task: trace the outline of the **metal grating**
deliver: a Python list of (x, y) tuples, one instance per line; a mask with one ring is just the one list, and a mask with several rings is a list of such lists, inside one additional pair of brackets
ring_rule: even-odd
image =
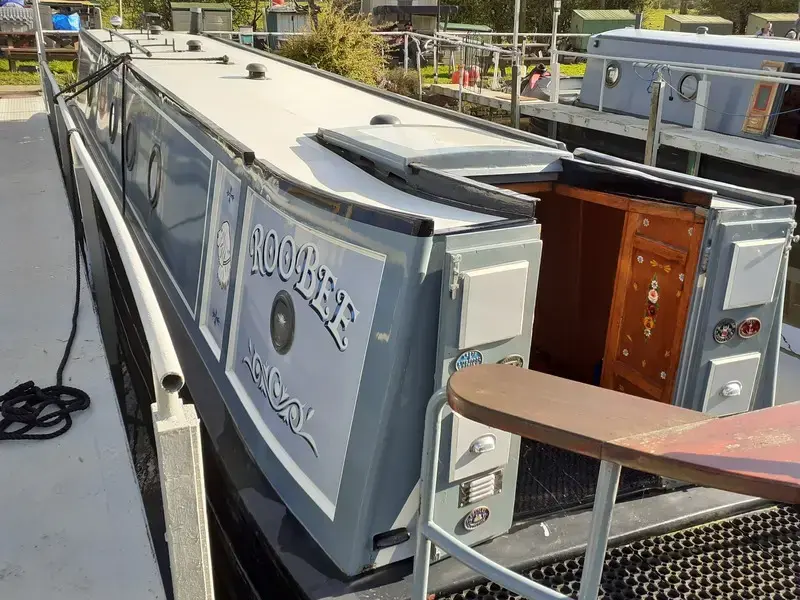
[[(779, 506), (673, 533), (641, 540), (608, 550), (598, 600), (711, 600), (800, 600), (800, 506)], [(583, 562), (582, 557), (540, 566), (526, 573), (531, 579), (576, 599)], [(519, 596), (490, 582), (450, 595), (436, 600), (520, 600)]]
[[(521, 443), (515, 506), (515, 519), (541, 515), (591, 504), (593, 500), (600, 462), (596, 460), (548, 445), (524, 439)], [(628, 469), (623, 468), (618, 493), (618, 498), (632, 493), (661, 488), (660, 477)]]

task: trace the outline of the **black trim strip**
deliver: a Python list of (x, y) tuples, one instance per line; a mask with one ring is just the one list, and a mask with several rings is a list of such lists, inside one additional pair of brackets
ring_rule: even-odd
[[(222, 130), (202, 115), (196, 112), (165, 88), (137, 69), (135, 65), (131, 64), (126, 68), (143, 86), (163, 99), (168, 99), (175, 109), (222, 146), (240, 157), (246, 166), (258, 171), (264, 179), (276, 178), (280, 189), (313, 205), (351, 220), (414, 237), (431, 237), (434, 232), (434, 223), (433, 219), (384, 208), (368, 206), (353, 202), (342, 197), (313, 188), (271, 165), (255, 157), (255, 153), (248, 147)], [(98, 46), (100, 50), (112, 54), (116, 53), (92, 37), (81, 33), (91, 44)]]

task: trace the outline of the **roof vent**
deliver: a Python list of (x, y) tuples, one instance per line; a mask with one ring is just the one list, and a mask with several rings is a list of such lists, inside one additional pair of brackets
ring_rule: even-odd
[(196, 40), (191, 40), (187, 42), (187, 47), (188, 51), (194, 52), (203, 50), (202, 49), (202, 44), (200, 41)]
[(259, 63), (249, 63), (246, 68), (248, 72), (248, 78), (256, 80), (262, 80), (266, 78), (266, 73), (267, 69), (263, 64)]
[(370, 125), (376, 125), (387, 124), (396, 125), (401, 123), (400, 119), (397, 116), (388, 114), (381, 114), (373, 117), (370, 121)]
[(156, 25), (152, 25), (149, 30), (150, 34), (153, 35), (159, 35), (163, 32), (163, 28), (160, 26)]
[(706, 26), (699, 26), (696, 31), (698, 35), (704, 35), (708, 33), (708, 27)]

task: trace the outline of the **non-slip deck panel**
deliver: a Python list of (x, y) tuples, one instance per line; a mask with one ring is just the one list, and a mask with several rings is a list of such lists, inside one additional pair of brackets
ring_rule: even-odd
[[(598, 600), (704, 600), (708, 599), (733, 600), (800, 600), (800, 508), (793, 506), (779, 506), (729, 519), (639, 541), (608, 550)], [(583, 557), (538, 566), (524, 573), (528, 578), (576, 599), (582, 573)], [(492, 583), (483, 584), (445, 596), (437, 596), (436, 600), (520, 600), (519, 596)]]

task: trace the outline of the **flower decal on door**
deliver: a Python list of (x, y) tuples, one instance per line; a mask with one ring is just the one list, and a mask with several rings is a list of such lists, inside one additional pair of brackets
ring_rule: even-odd
[(644, 327), (644, 335), (647, 340), (651, 337), (653, 328), (655, 327), (659, 304), (659, 286), (657, 276), (654, 272), (647, 293), (647, 301), (645, 305), (642, 322)]

